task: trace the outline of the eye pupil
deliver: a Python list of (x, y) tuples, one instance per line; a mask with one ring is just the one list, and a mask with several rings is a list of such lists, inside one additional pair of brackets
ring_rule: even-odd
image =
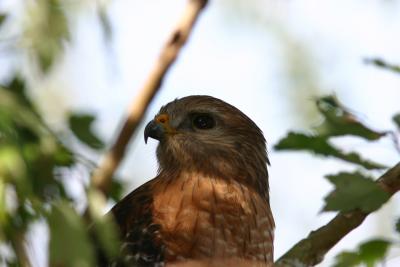
[(214, 127), (215, 126), (215, 122), (213, 118), (211, 116), (207, 115), (197, 115), (199, 116), (195, 116), (193, 120), (193, 124), (196, 128), (201, 129), (210, 129)]

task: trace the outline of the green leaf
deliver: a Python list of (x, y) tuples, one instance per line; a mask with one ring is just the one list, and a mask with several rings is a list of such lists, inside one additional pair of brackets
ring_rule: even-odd
[(356, 152), (346, 153), (344, 152), (332, 145), (331, 145), (325, 137), (308, 135), (301, 133), (289, 132), (287, 136), (280, 140), (279, 143), (273, 147), (277, 150), (307, 150), (314, 153), (318, 155), (335, 157), (343, 160), (349, 162), (360, 165), (367, 169), (381, 169), (386, 168), (384, 165), (367, 160), (362, 158)]
[[(26, 95), (27, 87), (25, 81), (20, 77), (19, 76), (15, 76), (11, 81), (1, 87), (1, 89), (3, 89), (11, 93), (11, 95), (16, 99), (13, 101), (19, 101), (14, 105), (23, 105), (24, 109), (28, 109), (36, 114), (37, 114), (33, 104), (29, 97)], [(17, 107), (15, 107), (17, 112), (18, 111), (19, 111)]]
[(335, 257), (336, 261), (333, 267), (351, 267), (356, 266), (361, 263), (360, 262), (359, 256), (357, 253), (351, 252), (347, 252), (347, 251), (341, 253)]
[(393, 120), (394, 122), (397, 126), (398, 127), (400, 128), (400, 113), (397, 114), (393, 116)]
[(5, 179), (0, 179), (0, 241), (2, 241), (3, 237), (2, 228), (3, 230), (4, 226), (7, 222), (7, 216), (6, 189), (6, 184), (4, 180)]
[(352, 252), (350, 251), (346, 251), (339, 254), (335, 257), (336, 261), (333, 267), (347, 267), (358, 266), (361, 264), (367, 265), (365, 266), (370, 267), (376, 266), (377, 263), (383, 260), (386, 254), (391, 243), (390, 241), (379, 239), (374, 239), (361, 244), (357, 250)]
[(308, 150), (317, 154), (327, 156), (332, 156), (338, 153), (336, 149), (328, 143), (326, 139), (322, 137), (316, 136), (312, 136), (300, 133), (289, 132), (287, 136), (280, 140), (279, 143), (274, 146), (275, 149), (280, 150)]
[(114, 177), (111, 182), (110, 190), (109, 193), (109, 197), (115, 201), (117, 202), (122, 199), (121, 198), (123, 193), (124, 185), (121, 181), (118, 180)]
[(335, 189), (325, 198), (325, 205), (323, 210), (328, 211), (340, 211), (347, 212), (356, 209), (360, 209), (365, 212), (371, 212), (381, 207), (391, 196), (381, 188), (371, 179), (358, 172), (352, 173), (342, 172), (335, 175), (328, 175), (327, 179), (335, 185)]
[(387, 70), (393, 71), (397, 73), (400, 73), (400, 67), (399, 65), (395, 65), (390, 63), (388, 63), (382, 59), (378, 58), (369, 58), (371, 59), (366, 59), (365, 62), (371, 64), (376, 65), (374, 66), (380, 67)]
[(94, 149), (100, 149), (104, 147), (103, 143), (91, 130), (92, 123), (94, 122), (95, 118), (93, 115), (89, 114), (71, 114), (69, 118), (69, 124), (70, 128), (77, 138), (82, 142)]
[(94, 221), (95, 222), (92, 230), (94, 230), (96, 236), (95, 240), (99, 242), (95, 242), (100, 248), (101, 246), (101, 251), (104, 251), (108, 258), (115, 258), (118, 254), (119, 249), (120, 245), (118, 234), (118, 229), (112, 217), (108, 213), (102, 217)]
[(89, 229), (92, 237), (93, 238), (98, 249), (103, 253), (109, 258), (115, 258), (117, 255), (120, 247), (119, 234), (117, 226), (114, 220), (114, 217), (109, 214), (104, 215), (103, 212), (104, 208), (106, 205), (106, 199), (103, 194), (99, 191), (92, 188), (88, 192), (88, 206), (91, 218), (93, 223)]
[(50, 266), (88, 267), (95, 266), (94, 254), (87, 232), (86, 227), (81, 218), (66, 202), (59, 202), (53, 206), (48, 219), (50, 230), (50, 241), (49, 246)]
[(0, 27), (5, 20), (6, 18), (6, 15), (4, 14), (0, 14)]
[(16, 190), (18, 194), (23, 196), (27, 196), (31, 195), (33, 189), (32, 188), (31, 181), (27, 177), (27, 172), (26, 165), (17, 147), (8, 144), (0, 146), (0, 175), (1, 179), (5, 179), (6, 181), (10, 182), (16, 186)]
[(396, 223), (395, 226), (396, 231), (399, 233), (400, 233), (400, 218), (399, 218)]
[(68, 167), (73, 165), (75, 162), (73, 155), (70, 150), (60, 144), (57, 150), (55, 151), (54, 156), (55, 164), (58, 166), (64, 166)]
[(367, 242), (361, 245), (359, 249), (360, 257), (363, 263), (364, 263), (368, 266), (374, 266), (385, 257), (391, 243), (389, 241), (380, 239), (376, 239)]
[(353, 114), (346, 108), (340, 103), (336, 97), (332, 95), (328, 95), (320, 98), (316, 101), (317, 107), (320, 112), (324, 117), (324, 123), (316, 129), (318, 131), (319, 135), (329, 137), (335, 136), (352, 135), (361, 137), (368, 140), (376, 140), (380, 138), (386, 134), (385, 132), (378, 132), (371, 129), (366, 126), (359, 121), (354, 114)]
[(37, 59), (39, 66), (44, 73), (50, 70), (58, 55), (63, 51), (64, 43), (68, 40), (70, 36), (67, 17), (61, 0), (36, 0), (27, 10), (27, 19), (30, 23), (26, 25), (25, 34), (26, 38), (30, 38), (26, 41), (30, 44), (29, 49), (33, 54), (33, 56)]

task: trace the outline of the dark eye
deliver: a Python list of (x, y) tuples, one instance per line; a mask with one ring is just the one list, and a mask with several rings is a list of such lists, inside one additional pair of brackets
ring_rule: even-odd
[(213, 118), (209, 115), (205, 114), (194, 115), (192, 122), (195, 127), (199, 129), (210, 129), (214, 127), (215, 126), (215, 122)]

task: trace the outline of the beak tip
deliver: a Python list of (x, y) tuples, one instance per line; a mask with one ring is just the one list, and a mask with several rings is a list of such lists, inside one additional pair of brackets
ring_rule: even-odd
[(148, 138), (150, 137), (160, 141), (163, 138), (164, 134), (164, 130), (162, 126), (154, 121), (155, 120), (153, 120), (149, 122), (145, 128), (144, 135), (144, 140), (147, 145)]

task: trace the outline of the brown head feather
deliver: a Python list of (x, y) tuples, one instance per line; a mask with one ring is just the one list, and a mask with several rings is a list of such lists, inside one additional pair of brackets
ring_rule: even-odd
[[(266, 149), (265, 139), (259, 127), (248, 117), (237, 108), (219, 99), (209, 96), (195, 95), (174, 100), (161, 108), (158, 114), (167, 114), (169, 118), (169, 124), (176, 131), (160, 141), (157, 152), (160, 170), (165, 172), (188, 171), (202, 172), (207, 175), (214, 175), (230, 179), (234, 178), (240, 182), (251, 186), (263, 196), (268, 199), (268, 176), (267, 167), (268, 159)], [(215, 120), (215, 126), (210, 129), (198, 129), (193, 126), (192, 119), (197, 114), (207, 114)]]

